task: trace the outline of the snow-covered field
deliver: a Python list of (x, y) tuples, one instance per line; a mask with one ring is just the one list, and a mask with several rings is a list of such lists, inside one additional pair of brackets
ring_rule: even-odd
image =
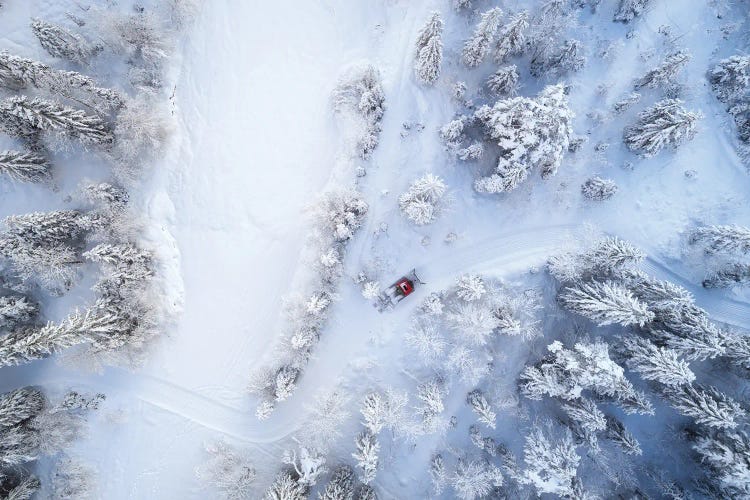
[[(634, 268), (684, 288), (726, 336), (721, 354), (701, 360), (679, 351), (698, 387), (713, 385), (738, 402), (736, 431), (747, 430), (747, 358), (737, 361), (737, 341), (750, 327), (750, 293), (747, 284), (717, 289), (700, 286), (713, 259), (686, 242), (695, 227), (722, 224), (750, 225), (750, 179), (733, 122), (705, 75), (719, 60), (748, 51), (748, 4), (742, 1), (654, 0), (629, 24), (611, 21), (620, 1), (540, 2), (474, 0), (471, 8), (455, 9), (453, 0), (311, 0), (303, 2), (222, 2), (206, 0), (176, 34), (164, 66), (164, 84), (154, 95), (170, 116), (171, 138), (139, 180), (128, 185), (132, 212), (142, 218), (138, 242), (154, 253), (156, 297), (163, 335), (149, 343), (145, 364), (134, 368), (108, 366), (94, 372), (61, 361), (59, 354), (18, 366), (0, 366), (2, 392), (31, 384), (57, 395), (69, 390), (106, 394), (106, 402), (86, 416), (89, 428), (67, 451), (96, 471), (92, 499), (260, 498), (282, 469), (286, 450), (320, 453), (330, 471), (343, 462), (354, 467), (355, 436), (369, 425), (359, 411), (366, 394), (402, 391), (408, 398), (397, 419), (370, 433), (381, 445), (375, 480), (368, 481), (380, 498), (524, 498), (545, 493), (580, 499), (582, 491), (605, 498), (642, 493), (658, 498), (681, 490), (685, 498), (719, 495), (718, 490), (699, 489), (721, 474), (704, 468), (688, 436), (705, 430), (670, 407), (669, 392), (640, 370), (618, 335), (645, 336), (658, 308), (644, 299), (648, 321), (604, 321), (555, 299), (558, 292), (585, 283), (584, 272), (569, 282), (545, 270), (551, 256), (594, 248), (601, 236), (618, 236), (647, 254)], [(560, 7), (561, 31), (550, 35), (550, 44), (574, 38), (582, 42), (587, 62), (575, 71), (531, 77), (529, 52), (510, 58), (520, 71), (520, 96), (534, 98), (545, 86), (563, 82), (573, 119), (571, 139), (586, 138), (577, 151), (564, 153), (558, 174), (543, 180), (536, 170), (514, 190), (498, 194), (477, 193), (473, 181), (497, 165), (498, 142), (484, 138), (484, 156), (476, 162), (459, 160), (439, 132), (444, 125), (498, 100), (483, 83), (500, 65), (490, 57), (473, 69), (462, 63), (462, 49), (485, 11), (500, 5), (502, 26), (524, 8), (532, 15), (528, 38), (541, 21), (540, 4)], [(613, 453), (608, 429), (598, 428), (600, 450), (557, 403), (579, 402), (580, 394), (530, 399), (518, 379), (524, 367), (550, 361), (559, 341), (572, 351), (574, 343), (606, 341), (613, 361), (626, 368), (627, 379), (653, 402), (655, 415), (636, 415), (614, 404), (620, 387), (605, 395), (578, 380), (592, 405), (623, 424), (641, 444), (642, 456)], [(320, 222), (312, 216), (322, 196), (341, 187), (355, 187), (369, 208), (361, 228), (335, 248), (344, 257), (333, 303), (325, 310), (318, 340), (294, 362), (287, 361), (293, 330), (287, 311), (300, 294), (310, 294), (321, 274)], [(0, 216), (78, 207), (74, 192), (83, 181), (109, 181), (112, 177), (104, 159), (76, 151), (56, 155), (55, 186), (1, 182)], [(623, 142), (623, 131), (645, 108), (670, 95), (679, 96), (687, 109), (701, 112), (694, 138), (647, 159), (635, 155)], [(385, 100), (378, 145), (366, 159), (354, 153), (361, 125), (355, 113), (335, 112), (331, 97), (339, 83), (367, 64), (378, 70)], [(87, 15), (83, 7), (61, 0), (7, 0), (0, 9), (0, 50), (58, 65), (38, 44), (27, 25), (32, 17), (69, 24), (65, 11)], [(457, 333), (461, 314), (487, 300), (496, 313), (506, 297), (537, 301), (513, 303), (532, 335), (514, 335), (492, 322), (492, 339), (465, 345)], [(543, 429), (560, 442), (573, 429), (578, 477), (535, 472), (523, 449), (534, 429)], [(447, 188), (446, 203), (433, 223), (415, 226), (399, 209), (399, 197), (426, 172), (440, 177)], [(247, 487), (232, 498), (205, 472), (206, 448), (221, 440), (235, 449), (254, 469)], [(440, 12), (444, 23), (442, 72), (433, 86), (414, 78), (415, 39), (432, 12)], [(298, 370), (291, 396), (278, 398), (269, 419), (256, 419), (256, 409), (267, 396), (249, 390), (254, 372), (288, 362)], [(680, 48), (692, 56), (665, 84), (640, 90), (640, 101), (618, 115), (612, 106), (633, 90), (633, 81)], [(423, 283), (396, 308), (381, 312), (362, 293), (362, 276), (384, 288), (414, 267)], [(34, 290), (45, 320), (58, 321), (94, 300), (88, 273), (60, 298)], [(467, 402), (467, 393), (480, 388), (495, 413), (480, 433), (494, 442), (483, 449), (468, 436), (477, 419)], [(472, 496), (459, 485), (462, 465), (471, 462), (503, 474), (484, 478), (488, 490)], [(427, 322), (445, 345), (428, 363), (414, 347), (414, 331)], [(598, 202), (581, 196), (581, 185), (594, 175), (613, 180), (618, 189), (613, 198)], [(431, 380), (441, 387), (440, 409), (429, 427), (417, 393)], [(490, 293), (464, 302), (455, 282), (466, 274), (481, 276)], [(436, 489), (428, 471), (438, 452), (446, 461), (445, 489)], [(87, 68), (116, 88), (123, 69), (100, 63)], [(342, 418), (314, 410), (320, 397), (336, 393)], [(475, 357), (476, 377), (464, 374), (452, 354), (464, 348)], [(31, 463), (46, 488), (57, 454)], [(330, 416), (334, 439), (316, 451), (310, 448)], [(422, 301), (438, 294), (448, 314), (429, 316)], [(750, 466), (745, 465), (743, 485), (721, 494), (750, 498)], [(326, 474), (306, 484), (304, 495), (322, 492), (331, 475)], [(476, 138), (477, 123), (468, 118), (461, 148)], [(0, 147), (17, 148), (18, 140), (2, 136)], [(456, 98), (453, 84), (465, 81), (466, 95)], [(238, 469), (228, 466), (223, 479), (230, 483)], [(482, 319), (465, 319), (476, 334)], [(623, 279), (612, 267), (607, 284)], [(144, 2), (146, 10), (172, 3)], [(735, 459), (750, 465), (747, 449)]]

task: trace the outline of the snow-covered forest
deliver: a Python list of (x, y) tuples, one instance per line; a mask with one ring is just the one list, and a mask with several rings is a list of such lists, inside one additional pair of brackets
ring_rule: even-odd
[(320, 500), (539, 498), (750, 498), (750, 3), (746, 0), (311, 0), (303, 2), (217, 2), (205, 0), (1, 0), (0, 19), (0, 499), (213, 499)]

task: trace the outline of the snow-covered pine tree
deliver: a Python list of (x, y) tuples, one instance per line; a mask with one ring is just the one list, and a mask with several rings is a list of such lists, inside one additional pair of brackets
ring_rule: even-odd
[(573, 483), (577, 473), (577, 469), (580, 459), (576, 452), (570, 430), (566, 428), (562, 437), (559, 441), (555, 442), (548, 438), (540, 428), (535, 427), (526, 438), (524, 449), (524, 461), (526, 465), (521, 481), (534, 487), (538, 494), (548, 493), (563, 496), (570, 495), (573, 491)]
[(556, 255), (550, 258), (547, 265), (548, 270), (553, 277), (562, 283), (593, 279), (600, 280), (611, 278), (617, 270), (634, 266), (642, 261), (645, 256), (640, 250), (628, 242), (615, 237), (606, 237), (596, 242), (590, 249), (580, 253), (565, 253)]
[(327, 192), (315, 207), (314, 214), (322, 237), (326, 240), (331, 239), (336, 242), (345, 242), (352, 238), (357, 229), (361, 227), (368, 210), (368, 206), (358, 191), (350, 190)]
[(719, 100), (725, 104), (729, 104), (746, 97), (750, 91), (750, 55), (735, 55), (720, 61), (709, 73), (709, 79)]
[(460, 116), (459, 118), (455, 119), (441, 127), (440, 132), (441, 139), (449, 146), (457, 147), (460, 143), (463, 137), (464, 131), (467, 121), (467, 116)]
[(636, 92), (632, 92), (618, 101), (613, 105), (613, 109), (615, 113), (620, 114), (624, 112), (628, 109), (633, 105), (638, 103), (641, 99), (641, 94)]
[(572, 132), (571, 125), (573, 114), (568, 106), (563, 85), (546, 86), (535, 99), (522, 97), (500, 100), (492, 107), (485, 105), (476, 111), (475, 116), (484, 126), (489, 136), (498, 142), (503, 151), (493, 175), (478, 179), (475, 183), (475, 189), (480, 192), (497, 193), (515, 189), (527, 178), (531, 169), (539, 168), (543, 179), (555, 174), (569, 143)]
[(416, 43), (415, 66), (415, 72), (418, 80), (423, 83), (429, 85), (434, 84), (440, 74), (440, 68), (442, 61), (442, 41), (443, 21), (439, 12), (433, 12), (427, 22), (420, 31)]
[(468, 393), (466, 401), (471, 407), (476, 414), (479, 421), (490, 428), (495, 429), (496, 424), (495, 423), (496, 415), (483, 393), (478, 388)]
[(444, 410), (444, 400), (448, 393), (447, 389), (443, 380), (437, 377), (418, 385), (417, 390), (417, 398), (422, 404), (416, 409), (422, 418), (423, 427), (426, 432), (431, 432), (437, 429), (439, 424), (438, 417)]
[(93, 288), (107, 299), (119, 299), (125, 297), (130, 292), (136, 289), (142, 289), (143, 285), (153, 277), (152, 263), (153, 257), (151, 253), (128, 243), (122, 244), (112, 244), (104, 243), (96, 246), (82, 255), (86, 259), (100, 264), (102, 268), (102, 276)]
[(53, 132), (78, 140), (85, 145), (97, 145), (105, 147), (112, 144), (114, 139), (107, 123), (97, 116), (89, 115), (82, 111), (73, 109), (54, 102), (38, 98), (30, 99), (24, 96), (8, 98), (0, 103), (0, 113), (10, 115), (18, 118), (32, 127), (41, 131)]
[(465, 301), (470, 302), (480, 300), (487, 292), (484, 281), (481, 276), (474, 274), (465, 274), (458, 279), (456, 285), (456, 295)]
[(530, 70), (531, 75), (537, 78), (546, 76), (555, 78), (570, 72), (574, 72), (579, 70), (585, 66), (586, 62), (586, 58), (584, 54), (584, 46), (580, 41), (572, 39), (566, 40), (558, 47), (552, 47), (545, 45), (537, 51), (531, 59)]
[(465, 64), (470, 67), (476, 67), (482, 62), (490, 51), (492, 42), (501, 20), (502, 12), (500, 8), (495, 7), (483, 13), (479, 21), (471, 38), (465, 42), (462, 54), (462, 59)]
[(334, 469), (330, 480), (325, 487), (323, 491), (318, 493), (318, 500), (353, 500), (355, 491), (355, 481), (354, 472), (350, 466), (344, 464), (338, 466)]
[(643, 452), (637, 439), (627, 430), (622, 422), (613, 416), (607, 415), (606, 420), (607, 426), (605, 436), (619, 446), (625, 454), (641, 456)]
[(430, 461), (429, 474), (432, 482), (433, 490), (436, 495), (440, 495), (444, 490), (448, 478), (443, 457), (440, 453), (436, 453), (432, 457)]
[(277, 476), (272, 484), (263, 496), (263, 500), (306, 500), (308, 497), (308, 491), (306, 487), (298, 482), (288, 471), (283, 471)]
[(47, 180), (51, 177), (51, 165), (45, 157), (28, 151), (13, 151), (8, 150), (0, 152), (0, 174), (4, 174), (14, 181), (27, 182), (43, 182)]
[(558, 296), (558, 301), (568, 310), (584, 316), (595, 322), (600, 326), (619, 324), (623, 326), (636, 325), (642, 326), (653, 320), (654, 315), (643, 302), (639, 301), (628, 289), (615, 282), (581, 282), (562, 289)]
[(496, 63), (500, 63), (504, 62), (510, 57), (522, 54), (526, 46), (526, 39), (524, 32), (529, 25), (529, 15), (527, 11), (521, 11), (511, 17), (509, 21), (500, 28), (494, 48), (494, 59)]
[(629, 23), (631, 21), (636, 17), (640, 16), (645, 10), (650, 2), (650, 0), (620, 0), (620, 4), (614, 16), (613, 20), (617, 22)]
[(682, 101), (678, 99), (664, 99), (638, 114), (638, 122), (625, 128), (624, 135), (624, 141), (630, 150), (638, 152), (645, 158), (654, 156), (667, 146), (676, 147), (688, 140), (692, 139), (696, 132), (697, 121), (702, 118), (702, 113), (689, 111), (682, 106)]
[[(41, 482), (36, 476), (30, 475), (20, 478), (12, 485), (5, 485), (5, 480), (6, 478), (0, 475), (0, 491), (5, 491), (5, 500), (30, 500), (41, 488)], [(11, 487), (6, 490), (6, 486)]]
[(482, 143), (478, 142), (474, 142), (465, 148), (462, 148), (456, 151), (456, 155), (458, 159), (464, 161), (477, 160), (483, 157), (484, 151), (484, 147)]
[(256, 476), (256, 471), (251, 461), (237, 450), (222, 441), (206, 445), (206, 451), (209, 456), (208, 460), (196, 468), (196, 477), (222, 495), (229, 499), (249, 499)]
[(52, 497), (61, 500), (76, 500), (92, 498), (96, 496), (96, 483), (95, 470), (91, 467), (84, 464), (78, 460), (74, 460), (67, 456), (63, 456), (56, 462), (52, 475)]
[(5, 295), (7, 296), (0, 296), (0, 329), (7, 329), (16, 325), (30, 322), (39, 312), (39, 304), (24, 296)]
[(80, 237), (90, 226), (90, 219), (81, 212), (76, 210), (59, 210), (48, 212), (36, 212), (20, 215), (12, 215), (5, 218), (3, 222), (7, 229), (7, 234), (29, 246), (43, 246), (58, 243), (68, 243)]
[(684, 50), (681, 50), (670, 54), (657, 66), (636, 81), (634, 85), (635, 90), (639, 90), (643, 88), (656, 88), (671, 83), (676, 75), (685, 67), (692, 57), (690, 53)]
[(50, 323), (39, 329), (22, 329), (16, 330), (0, 338), (0, 367), (23, 364), (51, 355), (73, 346), (93, 341), (102, 336), (106, 337), (118, 329), (120, 321), (118, 317), (98, 311), (96, 307), (83, 312), (76, 311), (63, 321), (59, 323)]
[(614, 180), (602, 178), (598, 176), (594, 176), (584, 182), (581, 187), (581, 193), (585, 198), (596, 201), (602, 201), (610, 199), (617, 193), (618, 188)]
[(357, 466), (361, 469), (360, 480), (365, 484), (370, 484), (376, 477), (379, 460), (378, 455), (379, 455), (380, 445), (375, 435), (368, 430), (365, 430), (357, 435), (355, 442), (356, 452), (351, 455), (357, 462)]
[(487, 344), (491, 336), (500, 325), (500, 320), (487, 305), (476, 302), (467, 302), (456, 305), (446, 316), (448, 322), (452, 329), (456, 331), (464, 342), (474, 346), (481, 346)]
[(587, 433), (595, 434), (606, 429), (607, 425), (604, 413), (598, 408), (592, 399), (582, 398), (562, 404), (562, 408), (569, 417), (573, 421), (582, 429)]
[(627, 365), (630, 369), (636, 371), (645, 379), (654, 381), (667, 386), (678, 386), (690, 384), (695, 380), (695, 375), (690, 369), (688, 363), (679, 359), (677, 352), (667, 348), (659, 348), (647, 339), (631, 335), (622, 339), (622, 346), (625, 354), (628, 358)]
[(413, 182), (405, 193), (399, 197), (399, 204), (402, 212), (406, 217), (417, 225), (425, 225), (434, 221), (444, 207), (444, 197), (446, 193), (447, 187), (443, 180), (439, 177), (432, 174), (428, 173)]
[(361, 484), (355, 492), (355, 500), (378, 500), (378, 496), (375, 490), (372, 486), (365, 484)]
[(695, 387), (689, 384), (685, 384), (677, 387), (671, 387), (665, 391), (665, 395), (672, 406), (683, 415), (691, 417), (700, 425), (704, 425), (713, 428), (733, 429), (740, 425), (740, 421), (745, 419), (746, 413), (737, 402), (714, 387)]
[(736, 225), (711, 225), (700, 227), (691, 232), (689, 239), (689, 243), (694, 245), (697, 244), (703, 247), (706, 253), (711, 254), (719, 253), (732, 254), (750, 254), (750, 228)]
[(116, 90), (99, 86), (92, 78), (73, 71), (56, 70), (40, 62), (11, 55), (6, 52), (0, 52), (0, 86), (15, 90), (20, 90), (30, 86), (50, 92), (81, 103), (94, 109), (99, 113), (106, 113), (119, 108), (124, 104), (125, 98)]
[(693, 449), (700, 455), (702, 463), (708, 467), (711, 473), (709, 477), (716, 485), (722, 494), (729, 498), (741, 498), (746, 496), (750, 490), (750, 437), (742, 431), (711, 431), (702, 433), (698, 437), (693, 445)]
[(507, 96), (512, 97), (516, 95), (519, 88), (519, 76), (516, 65), (509, 65), (499, 68), (487, 81), (487, 87), (495, 94), (501, 96)]
[(451, 479), (452, 485), (458, 498), (465, 500), (474, 500), (485, 497), (496, 487), (502, 486), (503, 482), (503, 477), (501, 471), (496, 467), (485, 460), (469, 460), (459, 459), (454, 473)]
[(737, 285), (745, 285), (750, 283), (750, 265), (739, 263), (730, 263), (725, 265), (702, 281), (702, 286), (706, 288), (725, 288)]
[(46, 405), (46, 399), (43, 393), (38, 388), (32, 387), (24, 387), (0, 395), (0, 428), (5, 428), (14, 426), (32, 418), (41, 412)]
[(86, 65), (94, 55), (101, 51), (101, 47), (91, 44), (80, 35), (72, 32), (60, 26), (52, 24), (37, 18), (32, 20), (31, 27), (34, 34), (42, 46), (51, 56), (61, 58), (82, 65)]

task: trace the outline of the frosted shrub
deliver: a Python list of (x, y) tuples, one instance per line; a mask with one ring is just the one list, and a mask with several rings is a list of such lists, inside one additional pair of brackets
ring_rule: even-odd
[(612, 198), (617, 193), (618, 188), (614, 181), (610, 179), (606, 179), (596, 176), (594, 176), (583, 183), (581, 187), (581, 191), (584, 197), (591, 200), (598, 201), (603, 201)]
[(498, 101), (494, 106), (482, 106), (474, 115), (483, 125), (489, 136), (498, 142), (503, 151), (493, 174), (479, 179), (474, 183), (478, 192), (495, 193), (509, 191), (518, 187), (528, 176), (532, 169), (539, 169), (543, 178), (553, 175), (556, 171), (568, 146), (572, 132), (571, 122), (573, 115), (568, 106), (562, 85), (547, 86), (536, 99), (520, 97)]
[(62, 500), (73, 500), (92, 499), (96, 497), (96, 478), (94, 469), (68, 457), (64, 457), (57, 462), (53, 474), (52, 481), (53, 497)]
[(447, 187), (441, 178), (429, 173), (414, 181), (406, 192), (399, 197), (399, 204), (402, 212), (406, 217), (417, 225), (425, 225), (434, 221), (444, 207), (445, 203), (444, 197), (446, 193)]

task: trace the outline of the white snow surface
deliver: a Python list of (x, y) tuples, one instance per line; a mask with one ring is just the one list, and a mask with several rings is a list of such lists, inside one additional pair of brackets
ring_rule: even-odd
[[(363, 299), (349, 278), (376, 262), (384, 284), (416, 266), (427, 285), (418, 294), (441, 290), (467, 271), (514, 277), (587, 236), (586, 223), (628, 240), (650, 254), (643, 270), (689, 288), (714, 320), (747, 328), (750, 306), (743, 293), (707, 291), (674, 250), (681, 233), (696, 223), (748, 223), (750, 178), (733, 151), (727, 116), (707, 86), (693, 88), (687, 105), (706, 114), (695, 141), (646, 161), (626, 153), (616, 126), (597, 128), (585, 119), (586, 112), (599, 108), (595, 83), (610, 82), (612, 100), (629, 90), (632, 76), (648, 68), (637, 53), (659, 44), (658, 26), (668, 23), (683, 35), (681, 44), (694, 52), (686, 73), (696, 82), (716, 55), (703, 36), (721, 25), (702, 0), (679, 2), (655, 1), (646, 21), (628, 27), (611, 23), (609, 9), (600, 14), (607, 36), (621, 44), (609, 60), (596, 59), (570, 80), (575, 132), (590, 135), (582, 153), (566, 158), (557, 176), (544, 183), (534, 173), (519, 190), (503, 197), (481, 196), (472, 191), (473, 168), (450, 160), (435, 131), (453, 118), (456, 103), (450, 100), (449, 86), (467, 70), (450, 62), (473, 21), (451, 12), (448, 0), (404, 1), (309, 0), (302, 2), (223, 2), (207, 0), (172, 60), (177, 130), (173, 144), (133, 200), (151, 221), (147, 237), (158, 250), (163, 261), (164, 295), (176, 320), (167, 337), (159, 342), (146, 366), (134, 372), (111, 368), (94, 375), (63, 367), (50, 359), (3, 372), (2, 388), (32, 383), (106, 392), (109, 401), (93, 420), (89, 438), (75, 450), (99, 469), (101, 499), (208, 498), (193, 471), (204, 458), (202, 443), (222, 437), (267, 459), (258, 469), (277, 470), (285, 440), (302, 426), (314, 394), (344, 384), (358, 397), (363, 386), (351, 381), (365, 377), (372, 386), (400, 385), (402, 336), (419, 298), (382, 315)], [(387, 108), (380, 142), (360, 186), (371, 209), (365, 226), (350, 244), (338, 304), (293, 397), (280, 404), (270, 420), (260, 423), (254, 415), (256, 401), (246, 392), (250, 373), (269, 359), (284, 328), (281, 302), (311, 275), (305, 251), (310, 229), (307, 207), (338, 178), (337, 166), (348, 160), (347, 132), (331, 113), (329, 94), (346, 68), (371, 61), (383, 74)], [(415, 229), (399, 213), (397, 198), (413, 180), (429, 171), (447, 180), (453, 202), (448, 212), (431, 226)], [(415, 83), (412, 64), (415, 34), (433, 9), (442, 11), (446, 21), (446, 62), (438, 86), (429, 89)], [(392, 467), (376, 481), (383, 498), (419, 498), (427, 492), (422, 473), (435, 443), (426, 442), (411, 457), (414, 468)], [(62, 196), (52, 197), (41, 188), (2, 185), (1, 215), (66, 206)], [(603, 206), (585, 202), (578, 193), (581, 182), (595, 173), (617, 180), (621, 192)], [(24, 3), (10, 0), (0, 15), (15, 19), (59, 11), (54, 0)], [(42, 59), (46, 54), (23, 47), (24, 38), (11, 30), (3, 32), (3, 48)], [(83, 290), (50, 307), (49, 317), (64, 315), (65, 308), (88, 298)], [(465, 407), (460, 393), (448, 401), (448, 416)], [(424, 124), (424, 130), (401, 134), (405, 122)], [(612, 145), (602, 157), (592, 151), (600, 140)], [(95, 165), (84, 165), (81, 177), (97, 177)], [(619, 168), (626, 160), (635, 162), (634, 172)], [(449, 231), (459, 238), (451, 245), (443, 243)], [(638, 36), (625, 41), (624, 33), (634, 27)], [(533, 84), (521, 89), (522, 95), (535, 95)], [(388, 223), (388, 232), (375, 235), (380, 223)], [(689, 168), (697, 172), (697, 181), (684, 177)], [(479, 87), (479, 70), (468, 91)], [(385, 456), (389, 466), (399, 459)]]

